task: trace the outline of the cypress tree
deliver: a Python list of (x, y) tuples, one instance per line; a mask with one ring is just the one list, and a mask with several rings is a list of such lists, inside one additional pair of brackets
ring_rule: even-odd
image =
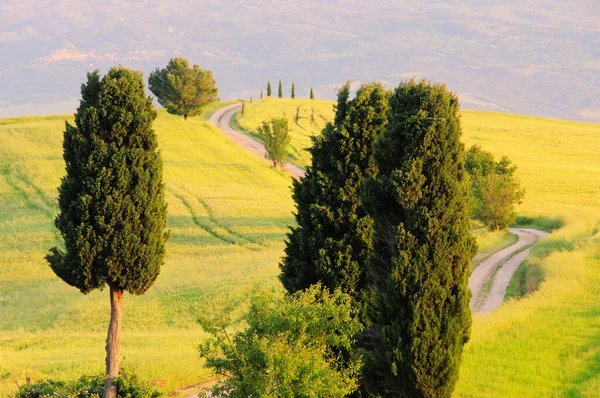
[(310, 99), (313, 100), (314, 100), (314, 94), (313, 89), (311, 86), (310, 93)]
[(113, 68), (101, 80), (98, 71), (88, 74), (87, 82), (81, 86), (82, 99), (75, 115), (75, 127), (67, 122), (64, 137), (64, 157), (66, 164), (66, 174), (59, 188), (59, 214), (54, 222), (64, 238), (65, 251), (54, 247), (46, 257), (52, 269), (63, 281), (85, 293), (108, 286), (110, 291), (111, 313), (106, 346), (106, 374), (105, 397), (116, 397), (116, 389), (113, 382), (119, 371), (120, 339), (124, 292), (141, 295), (155, 282), (164, 259), (166, 238), (166, 207), (162, 178), (162, 163), (152, 123), (156, 116), (151, 98), (145, 96), (142, 74), (125, 68)]
[(261, 89), (260, 94), (260, 98), (262, 101), (263, 97), (263, 92)]
[(268, 81), (267, 88), (267, 96), (270, 97), (271, 97), (272, 91), (270, 81)]
[(283, 93), (282, 88), (282, 84), (281, 80), (279, 80), (278, 93), (278, 98), (282, 98)]
[(467, 179), (464, 167), (464, 148), (460, 142), (459, 105), (457, 97), (449, 92), (444, 85), (412, 80), (399, 84), (390, 99), (390, 126), (376, 143), (374, 155), (379, 175), (366, 181), (362, 195), (365, 207), (374, 220), (373, 250), (370, 262), (370, 271), (373, 287), (368, 305), (368, 315), (372, 325), (366, 336), (371, 350), (367, 363), (365, 378), (372, 394), (385, 396), (450, 397), (457, 381), (463, 346), (469, 339), (471, 323), (468, 282), (470, 261), (477, 245), (470, 233), (470, 223), (467, 211)]
[(294, 99), (295, 99), (295, 83), (292, 83), (291, 90), (291, 98)]
[(348, 83), (339, 91), (335, 120), (327, 125), (320, 136), (313, 138), (313, 147), (309, 150), (312, 155), (312, 165), (307, 168), (305, 176), (293, 182), (293, 197), (297, 206), (296, 220), (298, 225), (291, 229), (286, 242), (285, 255), (280, 265), (282, 272), (280, 278), (285, 288), (291, 293), (305, 289), (319, 281), (332, 291), (337, 288), (360, 300), (367, 285), (365, 266), (371, 246), (372, 221), (360, 204), (358, 190), (364, 178), (375, 174), (375, 167), (372, 155), (372, 146), (375, 138), (383, 132), (387, 123), (388, 94), (382, 85), (374, 83), (360, 87), (353, 100), (348, 100), (350, 88)]

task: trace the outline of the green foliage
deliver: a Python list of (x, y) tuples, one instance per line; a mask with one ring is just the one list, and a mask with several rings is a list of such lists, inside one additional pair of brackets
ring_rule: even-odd
[(75, 116), (76, 128), (67, 122), (64, 137), (64, 157), (67, 172), (59, 188), (59, 202), (60, 212), (55, 221), (65, 243), (65, 251), (54, 247), (46, 257), (57, 276), (84, 293), (103, 287), (107, 284), (134, 294), (143, 294), (157, 278), (165, 253), (166, 206), (162, 180), (162, 163), (152, 125), (156, 115), (151, 99), (145, 96), (142, 74), (125, 68), (114, 68), (101, 80), (98, 71), (88, 74), (88, 82), (82, 85), (82, 100)]
[[(105, 376), (101, 375), (95, 375), (93, 376), (83, 376), (75, 380), (66, 381), (50, 379), (24, 385), (20, 387), (14, 398), (94, 398), (103, 396)], [(120, 375), (115, 380), (115, 385), (117, 385), (117, 396), (120, 398), (156, 398), (162, 396), (162, 393), (154, 388), (152, 384), (139, 378), (139, 376), (128, 367), (124, 367)]]
[(361, 358), (350, 354), (355, 337), (362, 327), (353, 310), (350, 297), (337, 290), (331, 294), (320, 286), (314, 286), (304, 292), (299, 292), (292, 296), (276, 294), (260, 294), (254, 297), (247, 318), (248, 328), (231, 337), (227, 329), (227, 320), (202, 320), (202, 327), (213, 336), (199, 346), (200, 356), (206, 358), (206, 366), (212, 368), (217, 375), (227, 377), (212, 389), (212, 396), (227, 397), (345, 397), (357, 388), (357, 377), (361, 364)]
[(305, 176), (293, 182), (293, 196), (297, 206), (296, 220), (298, 225), (292, 228), (286, 243), (286, 253), (280, 266), (282, 270), (281, 281), (288, 292), (296, 292), (319, 282), (332, 290), (338, 288), (356, 298), (360, 297), (367, 284), (365, 268), (371, 244), (372, 221), (360, 204), (358, 190), (364, 178), (375, 174), (375, 166), (372, 155), (373, 142), (384, 130), (387, 123), (388, 94), (381, 84), (366, 84), (358, 90), (353, 100), (348, 100), (350, 88), (347, 83), (339, 92), (335, 121), (327, 124), (321, 136), (313, 138), (312, 165), (307, 168)]
[(241, 114), (243, 115), (245, 111), (246, 105), (244, 100), (242, 100), (241, 103)]
[(257, 133), (265, 146), (266, 152), (265, 157), (273, 162), (274, 167), (278, 166), (283, 167), (286, 163), (288, 151), (287, 147), (291, 140), (288, 130), (288, 121), (286, 117), (281, 117), (279, 118), (272, 118), (266, 121), (263, 121), (261, 126), (257, 128)]
[(524, 195), (524, 191), (520, 187), (519, 181), (515, 175), (516, 167), (505, 155), (498, 162), (494, 161), (493, 155), (489, 152), (482, 150), (480, 146), (474, 145), (467, 152), (465, 160), (465, 169), (469, 174), (471, 185), (469, 196), (469, 212), (471, 217), (482, 222), (491, 230), (505, 229), (516, 220), (515, 206), (520, 203)]
[(291, 98), (294, 99), (295, 99), (295, 84), (293, 81), (291, 88)]
[(272, 92), (271, 85), (270, 81), (268, 81), (267, 88), (267, 96), (270, 97), (271, 97)]
[(282, 98), (283, 96), (282, 84), (281, 80), (279, 80), (278, 93), (278, 98)]
[(399, 84), (391, 97), (389, 127), (376, 143), (374, 153), (379, 175), (366, 181), (363, 196), (366, 208), (374, 220), (374, 234), (370, 273), (374, 284), (367, 312), (372, 325), (365, 336), (369, 354), (364, 376), (370, 392), (384, 396), (450, 397), (457, 380), (463, 346), (469, 339), (471, 323), (468, 282), (470, 261), (475, 252), (475, 242), (470, 233), (470, 222), (467, 211), (467, 178), (463, 164), (464, 149), (459, 140), (461, 133), (458, 115), (458, 99), (442, 85), (413, 80)]
[(311, 86), (310, 93), (310, 99), (313, 100), (314, 100), (314, 92), (312, 87)]
[(514, 226), (517, 227), (523, 227), (539, 229), (547, 232), (551, 232), (564, 226), (565, 222), (562, 218), (554, 217), (547, 217), (539, 216), (535, 217), (525, 216), (518, 216), (515, 221)]
[(194, 65), (190, 67), (188, 61), (182, 58), (172, 58), (164, 69), (157, 69), (149, 75), (149, 88), (156, 97), (159, 103), (166, 108), (169, 113), (176, 115), (183, 115), (185, 119), (201, 114), (202, 108), (208, 104), (218, 101), (218, 90), (211, 71), (200, 69), (198, 65)]

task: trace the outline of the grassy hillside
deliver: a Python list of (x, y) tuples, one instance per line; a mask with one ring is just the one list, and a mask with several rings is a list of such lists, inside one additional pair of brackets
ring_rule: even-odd
[[(506, 303), (494, 314), (474, 317), (472, 340), (466, 347), (456, 397), (526, 396), (594, 396), (600, 386), (600, 353), (600, 245), (599, 241), (600, 195), (600, 125), (576, 123), (484, 112), (463, 111), (464, 143), (477, 143), (496, 154), (506, 154), (519, 166), (518, 173), (527, 192), (520, 214), (564, 217), (567, 226), (549, 236), (544, 250), (563, 249), (548, 256), (538, 249), (546, 279), (538, 291), (526, 299)], [(203, 336), (196, 319), (230, 303), (243, 302), (256, 287), (279, 287), (277, 263), (283, 252), (283, 240), (287, 226), (293, 222), (288, 177), (229, 143), (217, 131), (200, 120), (178, 118), (161, 112), (155, 125), (164, 158), (171, 238), (167, 248), (167, 261), (158, 280), (146, 295), (138, 297), (126, 295), (122, 354), (126, 363), (137, 365), (144, 376), (162, 380), (170, 391), (208, 378), (194, 348)], [(56, 211), (56, 188), (64, 171), (62, 156), (62, 132), (67, 115), (50, 117), (0, 120), (0, 359), (0, 395), (5, 395), (27, 374), (33, 377), (72, 377), (102, 370), (109, 307), (107, 291), (95, 292), (85, 296), (56, 278), (42, 258), (58, 238), (51, 222)], [(245, 117), (255, 114), (257, 121), (284, 113), (293, 118), (298, 105), (309, 103), (320, 116), (319, 128), (332, 114), (332, 102), (269, 99), (248, 104)], [(302, 135), (320, 131), (301, 117), (295, 138), (300, 152)], [(500, 236), (481, 236), (480, 241), (487, 250), (504, 239)]]
[[(171, 116), (161, 111), (155, 125), (163, 155), (171, 235), (168, 245), (166, 263), (155, 285), (143, 296), (126, 295), (122, 347), (122, 357), (148, 377), (164, 380), (169, 391), (207, 379), (195, 348), (203, 337), (196, 320), (198, 316), (245, 297), (258, 286), (277, 286), (278, 262), (282, 252), (284, 235), (291, 220), (290, 177), (277, 171), (225, 140), (218, 131), (202, 121)], [(58, 210), (55, 197), (64, 168), (62, 157), (62, 133), (65, 119), (72, 120), (71, 115), (53, 117), (0, 120), (0, 396), (5, 396), (26, 374), (32, 377), (74, 377), (80, 374), (102, 371), (104, 361), (104, 343), (110, 310), (107, 290), (84, 295), (57, 279), (43, 259), (49, 247), (56, 245), (58, 237), (53, 226), (53, 218)]]
[(239, 127), (244, 131), (257, 138), (256, 131), (261, 122), (273, 117), (280, 117), (285, 115), (288, 119), (289, 132), (292, 138), (289, 150), (290, 154), (289, 161), (303, 168), (310, 164), (310, 155), (305, 149), (312, 145), (310, 137), (321, 132), (327, 122), (332, 120), (334, 116), (333, 102), (320, 100), (265, 98), (265, 99), (246, 104), (244, 115), (239, 112), (232, 119), (234, 126)]

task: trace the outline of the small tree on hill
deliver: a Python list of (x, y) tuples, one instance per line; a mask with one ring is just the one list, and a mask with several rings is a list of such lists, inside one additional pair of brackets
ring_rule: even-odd
[(198, 65), (194, 65), (190, 68), (187, 60), (182, 58), (175, 58), (170, 60), (166, 68), (162, 69), (157, 68), (149, 77), (149, 89), (156, 96), (159, 103), (170, 113), (176, 115), (183, 115), (185, 120), (189, 117), (195, 116), (201, 113), (203, 107), (208, 104), (219, 100), (215, 80), (212, 75), (211, 71), (200, 69)]
[(310, 93), (310, 99), (313, 100), (314, 100), (314, 92), (312, 87), (311, 86)]
[(286, 243), (285, 255), (281, 264), (282, 273), (280, 278), (284, 286), (290, 293), (305, 289), (319, 282), (331, 290), (338, 288), (355, 298), (361, 300), (367, 285), (366, 264), (371, 245), (371, 234), (372, 222), (361, 205), (357, 191), (365, 178), (374, 175), (375, 167), (372, 155), (372, 148), (375, 138), (383, 132), (387, 123), (388, 93), (380, 84), (365, 85), (358, 90), (354, 99), (348, 100), (350, 87), (347, 83), (339, 92), (335, 120), (327, 125), (320, 136), (313, 138), (313, 147), (309, 150), (312, 155), (312, 165), (308, 167), (305, 176), (293, 182), (293, 196), (297, 206), (296, 220), (298, 225), (292, 228)]
[(292, 83), (291, 90), (291, 98), (294, 99), (295, 99), (295, 83)]
[(370, 351), (364, 376), (371, 393), (378, 396), (450, 397), (457, 381), (463, 346), (469, 340), (471, 321), (468, 281), (471, 259), (475, 252), (475, 242), (470, 233), (470, 223), (467, 211), (467, 177), (463, 166), (464, 150), (460, 140), (461, 131), (458, 114), (458, 99), (442, 85), (411, 81), (399, 84), (391, 98), (389, 128), (376, 143), (374, 155), (379, 174), (366, 182), (363, 197), (368, 211), (374, 220), (374, 235), (370, 271), (374, 285), (368, 308), (369, 319), (373, 323), (366, 336)]
[(267, 121), (263, 121), (257, 130), (257, 132), (264, 144), (266, 151), (265, 157), (273, 162), (274, 167), (280, 166), (282, 168), (285, 166), (288, 153), (287, 147), (291, 140), (288, 130), (288, 121), (286, 117), (272, 118)]
[(267, 88), (267, 96), (270, 97), (271, 97), (272, 92), (271, 85), (270, 81), (268, 81)]
[(68, 123), (64, 134), (64, 157), (66, 164), (66, 175), (62, 180), (59, 190), (59, 214), (54, 222), (64, 238), (65, 251), (54, 247), (46, 257), (52, 269), (63, 281), (85, 293), (108, 286), (110, 292), (111, 314), (106, 345), (106, 374), (105, 397), (116, 397), (116, 388), (113, 383), (119, 372), (119, 354), (124, 292), (141, 295), (155, 282), (164, 259), (167, 235), (165, 231), (167, 218), (162, 177), (162, 163), (155, 134), (151, 127), (156, 115), (151, 98), (146, 97), (141, 73), (122, 68), (114, 68), (101, 80), (98, 71), (89, 74), (81, 90), (82, 98), (75, 117), (75, 127)]
[(260, 94), (260, 98), (262, 101), (263, 97), (263, 92), (261, 89)]
[(505, 229), (516, 220), (515, 206), (520, 203), (524, 195), (524, 191), (520, 188), (519, 179), (515, 176), (516, 166), (504, 155), (497, 163), (491, 153), (483, 150), (479, 146), (475, 145), (468, 150), (465, 162), (465, 167), (470, 176), (469, 212), (472, 218), (479, 220), (490, 230)]
[(278, 98), (282, 98), (283, 95), (282, 84), (281, 80), (279, 80), (278, 93)]

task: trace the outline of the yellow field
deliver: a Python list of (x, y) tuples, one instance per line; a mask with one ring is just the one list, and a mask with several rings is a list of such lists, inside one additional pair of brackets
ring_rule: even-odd
[[(573, 248), (553, 253), (542, 262), (547, 277), (538, 291), (526, 299), (506, 303), (492, 315), (475, 316), (471, 342), (466, 345), (456, 397), (597, 396), (600, 383), (600, 247), (598, 231), (600, 207), (600, 125), (578, 123), (484, 112), (462, 111), (465, 144), (477, 143), (497, 155), (508, 155), (516, 164), (526, 195), (519, 214), (563, 217), (568, 225), (550, 235), (548, 246)], [(289, 224), (293, 223), (290, 178), (225, 140), (219, 132), (201, 120), (176, 118), (161, 111), (155, 125), (164, 159), (171, 238), (168, 244), (166, 265), (156, 283), (143, 297), (126, 296), (122, 352), (125, 362), (136, 366), (145, 377), (164, 380), (169, 392), (207, 379), (195, 347), (204, 336), (195, 319), (231, 302), (243, 302), (258, 287), (279, 287), (277, 262), (283, 253), (283, 240)], [(56, 278), (42, 258), (58, 238), (51, 222), (57, 211), (55, 192), (65, 168), (62, 159), (62, 133), (67, 116), (0, 120), (0, 396), (5, 395), (28, 375), (32, 377), (73, 377), (102, 370), (105, 338), (109, 313), (108, 292), (94, 292), (85, 296)], [(245, 119), (239, 121), (248, 128), (266, 118), (286, 112), (298, 154), (311, 142), (306, 136), (317, 133), (333, 115), (332, 102), (322, 101), (270, 99), (247, 104)], [(500, 235), (482, 235), (479, 239), (483, 247), (491, 247), (506, 238)], [(297, 106), (302, 105), (298, 127), (294, 127)], [(314, 106), (317, 123), (311, 127), (310, 114)]]

